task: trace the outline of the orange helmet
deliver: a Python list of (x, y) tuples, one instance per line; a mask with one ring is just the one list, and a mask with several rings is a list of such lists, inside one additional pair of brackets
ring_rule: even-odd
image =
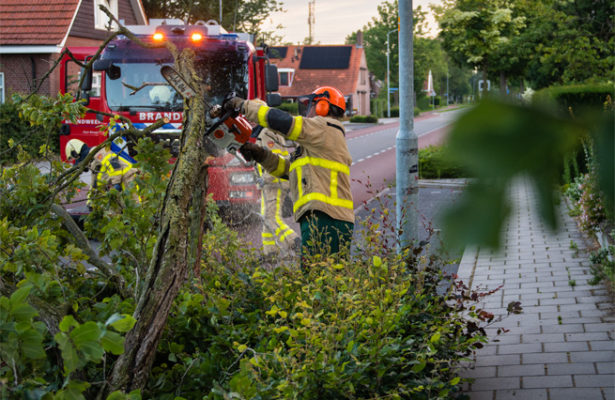
[(342, 116), (346, 108), (346, 102), (342, 93), (336, 88), (328, 86), (318, 87), (311, 95), (299, 97), (298, 101), (306, 111), (305, 115), (309, 115), (313, 106), (316, 115), (322, 116), (326, 116), (331, 114), (335, 116)]

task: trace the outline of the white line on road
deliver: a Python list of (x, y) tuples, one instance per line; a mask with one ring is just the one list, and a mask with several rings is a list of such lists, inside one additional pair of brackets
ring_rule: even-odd
[(354, 165), (362, 162), (370, 158), (381, 154), (391, 150), (395, 148), (395, 146), (391, 146), (387, 148), (378, 152), (372, 154), (353, 162), (351, 165)]

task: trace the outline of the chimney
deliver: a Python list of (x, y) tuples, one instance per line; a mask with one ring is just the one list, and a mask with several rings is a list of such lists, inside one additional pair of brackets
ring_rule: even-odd
[(356, 38), (356, 47), (358, 48), (362, 48), (363, 46), (363, 34), (361, 30), (360, 29), (357, 33)]

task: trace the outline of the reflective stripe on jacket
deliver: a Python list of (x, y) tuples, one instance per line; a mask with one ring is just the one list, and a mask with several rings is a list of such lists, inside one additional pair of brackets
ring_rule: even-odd
[[(289, 158), (290, 154), (286, 145), (286, 139), (282, 136), (269, 129), (263, 129), (257, 139), (256, 143), (272, 152), (285, 158)], [(271, 183), (278, 183), (285, 179), (274, 176), (269, 173), (263, 173), (263, 167), (259, 164), (257, 164), (257, 173), (263, 178), (263, 182), (265, 185)]]
[(108, 185), (112, 186), (119, 185), (123, 186), (131, 180), (136, 172), (133, 168), (133, 163), (112, 151), (106, 149), (102, 149), (98, 151), (90, 165), (90, 169), (92, 173), (92, 187), (95, 187), (100, 184), (104, 186)]
[(266, 106), (261, 103), (247, 100), (243, 104), (243, 112), (247, 119), (280, 133), (288, 139), (296, 141), (300, 146), (291, 156), (290, 160), (280, 156), (267, 149), (267, 155), (262, 165), (271, 175), (289, 179), (295, 221), (297, 221), (309, 210), (319, 210), (336, 219), (354, 223), (354, 210), (350, 184), (350, 168), (352, 161), (345, 138), (345, 131), (341, 122), (333, 118), (320, 116), (305, 118), (300, 116), (294, 117), (283, 111)]

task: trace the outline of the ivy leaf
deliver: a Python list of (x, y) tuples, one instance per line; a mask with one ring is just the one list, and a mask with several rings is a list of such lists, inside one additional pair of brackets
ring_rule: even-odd
[(59, 329), (63, 332), (68, 332), (68, 330), (72, 327), (80, 326), (79, 325), (75, 320), (73, 316), (69, 315), (66, 315), (62, 320), (59, 325)]
[(43, 347), (43, 335), (35, 329), (29, 329), (19, 334), (19, 339), (21, 342), (21, 350), (23, 355), (28, 358), (33, 359), (40, 359), (45, 358), (46, 354)]
[(14, 292), (10, 297), (10, 302), (11, 306), (20, 305), (20, 304), (24, 303), (30, 292), (33, 286), (29, 285), (25, 285)]
[(38, 313), (33, 307), (26, 303), (24, 303), (12, 307), (11, 313), (13, 316), (16, 322), (31, 321), (34, 316), (38, 315)]
[(110, 323), (111, 326), (119, 332), (127, 332), (131, 330), (134, 326), (136, 323), (136, 319), (130, 315), (126, 314), (122, 314), (122, 318)]
[(124, 351), (124, 339), (121, 335), (116, 332), (110, 331), (107, 330), (101, 339), (101, 343), (105, 351), (108, 351), (115, 355), (121, 355)]
[(67, 376), (78, 368), (81, 364), (79, 356), (76, 350), (67, 334), (63, 332), (58, 332), (54, 337), (60, 348), (63, 361), (64, 369), (64, 375)]
[(105, 352), (99, 342), (101, 334), (101, 330), (95, 322), (90, 321), (77, 327), (69, 334), (76, 348), (82, 352), (90, 361), (99, 361)]

